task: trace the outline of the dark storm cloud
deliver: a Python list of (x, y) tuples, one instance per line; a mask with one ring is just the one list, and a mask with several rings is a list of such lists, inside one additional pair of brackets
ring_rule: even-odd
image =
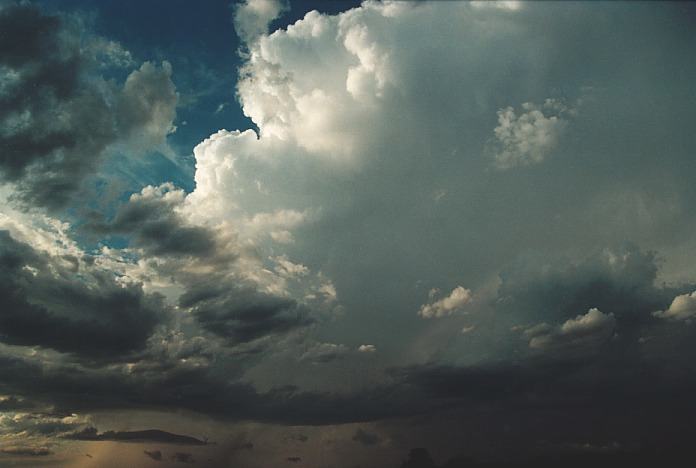
[(97, 53), (94, 46), (98, 41), (76, 21), (57, 15), (44, 14), (39, 8), (28, 4), (0, 5), (0, 127), (0, 179), (15, 183), (17, 197), (27, 203), (54, 209), (65, 206), (87, 176), (95, 171), (105, 149), (112, 143), (136, 138), (137, 144), (145, 147), (160, 144), (171, 127), (177, 96), (170, 78), (171, 70), (167, 63), (160, 69), (148, 63), (130, 75), (122, 90), (95, 73)]
[(15, 396), (11, 396), (0, 400), (0, 412), (23, 410), (30, 409), (34, 407), (33, 403), (24, 399), (20, 399)]
[(163, 256), (168, 255), (176, 256), (185, 255), (200, 257), (210, 257), (216, 252), (216, 245), (214, 233), (205, 227), (187, 225), (174, 209), (183, 201), (184, 194), (182, 190), (174, 188), (173, 184), (165, 184), (158, 187), (147, 187), (140, 193), (132, 195), (128, 202), (120, 206), (112, 221), (107, 223), (99, 221), (88, 224), (87, 229), (99, 234), (119, 234), (132, 236), (131, 244), (135, 247), (142, 248), (149, 255)]
[[(471, 367), (442, 366), (430, 365), (392, 370), (392, 381), (379, 387), (343, 395), (304, 391), (291, 387), (260, 393), (248, 384), (237, 382), (213, 369), (181, 368), (154, 373), (125, 373), (103, 369), (76, 369), (67, 366), (44, 371), (41, 366), (26, 359), (4, 357), (0, 363), (0, 389), (46, 401), (71, 411), (126, 408), (187, 409), (229, 420), (252, 420), (294, 425), (334, 424), (413, 416), (437, 418), (441, 412), (464, 411), (472, 421), (479, 417), (489, 421), (493, 428), (502, 426), (507, 417), (520, 413), (528, 425), (548, 421), (548, 427), (555, 427), (560, 414), (577, 420), (563, 429), (568, 434), (581, 437), (594, 431), (592, 417), (601, 414), (613, 421), (621, 420), (620, 416), (640, 408), (635, 418), (643, 418), (641, 427), (661, 423), (664, 418), (672, 418), (673, 424), (665, 433), (664, 439), (681, 437), (682, 423), (696, 413), (690, 396), (696, 388), (696, 380), (687, 375), (690, 359), (686, 357), (665, 367), (662, 360), (649, 360), (608, 349), (605, 355), (562, 360), (536, 359), (519, 363)], [(528, 418), (529, 410), (537, 414), (536, 418)], [(689, 337), (685, 336), (680, 340), (687, 344)], [(597, 437), (610, 435), (598, 433)]]
[(184, 292), (178, 299), (179, 306), (191, 313), (200, 327), (232, 346), (247, 343), (267, 337), (286, 334), (315, 323), (308, 308), (294, 299), (258, 291), (256, 286), (242, 279), (235, 269), (238, 256), (236, 242), (227, 238), (220, 232), (206, 226), (190, 224), (179, 210), (185, 205), (185, 192), (169, 183), (155, 187), (149, 185), (131, 196), (119, 209), (110, 221), (97, 219), (84, 226), (88, 232), (100, 234), (118, 234), (128, 236), (130, 246), (140, 250), (141, 258), (147, 260), (153, 256), (164, 260), (151, 266), (157, 274), (172, 278), (183, 287)]
[[(696, 389), (696, 380), (687, 377), (694, 333), (682, 324), (662, 321), (647, 314), (647, 324), (636, 318), (641, 327), (628, 334), (619, 329), (619, 338), (602, 343), (601, 353), (588, 356), (559, 353), (520, 360), (516, 363), (483, 364), (472, 367), (429, 365), (391, 370), (389, 383), (368, 390), (341, 395), (302, 391), (294, 387), (278, 388), (261, 394), (250, 385), (232, 380), (224, 369), (209, 367), (189, 368), (175, 363), (156, 372), (99, 368), (85, 368), (71, 364), (47, 369), (32, 359), (4, 356), (0, 365), (1, 391), (57, 405), (67, 411), (115, 408), (184, 408), (228, 419), (265, 421), (286, 424), (330, 424), (429, 414), (448, 408), (476, 408), (483, 404), (494, 412), (524, 407), (567, 412), (599, 410), (615, 413), (641, 406), (653, 422), (660, 420), (654, 414), (679, 408), (685, 416), (694, 410), (685, 395)], [(155, 310), (147, 308), (147, 297), (140, 291), (113, 285), (113, 278), (92, 274), (100, 281), (99, 296), (82, 283), (66, 280), (86, 268), (79, 258), (60, 263), (5, 235), (0, 236), (3, 297), (16, 307), (3, 307), (3, 339), (7, 342), (31, 343), (89, 356), (106, 349), (119, 354), (142, 346), (150, 333), (144, 322), (157, 323)], [(517, 305), (531, 319), (546, 319), (555, 324), (563, 321), (566, 301), (586, 306), (593, 285), (602, 293), (600, 306), (615, 312), (618, 321), (648, 308), (637, 298), (672, 297), (654, 284), (655, 256), (629, 249), (604, 257), (600, 255), (579, 263), (534, 271), (529, 267), (522, 276), (507, 275), (501, 288), (506, 306)], [(204, 329), (235, 344), (305, 326), (310, 322), (295, 302), (249, 290), (228, 289), (226, 284), (212, 281), (190, 288), (180, 299), (180, 307), (189, 308)], [(670, 340), (652, 340), (642, 349), (634, 338), (648, 327), (659, 327)], [(109, 306), (114, 290), (132, 296), (137, 312)], [(31, 317), (31, 328), (24, 318), (12, 314), (19, 310)], [(25, 298), (29, 287), (38, 305)], [(621, 308), (622, 300), (633, 304), (633, 308)], [(550, 294), (559, 287), (564, 294)], [(660, 364), (667, 358), (671, 366)]]
[(391, 387), (371, 390), (363, 394), (343, 395), (325, 394), (321, 392), (306, 392), (294, 387), (276, 388), (261, 394), (249, 383), (237, 381), (224, 372), (204, 367), (182, 367), (165, 369), (157, 372), (137, 372), (125, 373), (119, 369), (95, 368), (82, 368), (72, 365), (58, 365), (46, 369), (40, 364), (28, 358), (0, 356), (0, 391), (31, 396), (39, 401), (49, 403), (67, 411), (90, 411), (102, 409), (146, 408), (167, 410), (176, 408), (187, 409), (229, 420), (253, 420), (293, 425), (304, 424), (325, 424), (373, 420), (391, 416), (403, 415), (422, 410), (424, 402), (408, 401), (410, 395)]
[(191, 287), (179, 300), (180, 307), (189, 308), (204, 329), (227, 340), (230, 344), (245, 343), (267, 336), (285, 333), (310, 325), (313, 321), (305, 307), (292, 299), (279, 297), (248, 289), (240, 289), (226, 285), (221, 286), (207, 284)]
[(371, 446), (381, 443), (381, 438), (376, 434), (370, 433), (360, 428), (357, 429), (352, 438), (352, 440), (366, 446)]
[[(163, 302), (159, 296), (145, 294), (140, 285), (122, 285), (117, 283), (114, 275), (96, 270), (91, 271), (84, 265), (78, 266), (73, 262), (64, 262), (41, 254), (26, 244), (14, 240), (7, 231), (0, 231), (0, 341), (9, 344), (29, 346), (41, 346), (90, 358), (122, 359), (125, 354), (144, 348), (146, 341), (163, 316)], [(85, 280), (85, 276), (91, 276), (90, 281)]]
[(414, 448), (410, 450), (410, 451), (407, 459), (402, 463), (401, 468), (437, 468), (430, 454), (427, 449), (423, 448)]

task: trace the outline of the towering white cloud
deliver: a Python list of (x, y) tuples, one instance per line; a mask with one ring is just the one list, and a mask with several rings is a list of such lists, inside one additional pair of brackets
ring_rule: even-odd
[[(521, 252), (540, 249), (549, 252), (575, 252), (626, 240), (625, 227), (605, 203), (620, 192), (650, 189), (650, 199), (669, 200), (646, 207), (639, 236), (658, 242), (664, 230), (664, 206), (689, 218), (685, 181), (659, 189), (643, 180), (646, 172), (629, 170), (635, 153), (624, 148), (636, 129), (618, 124), (642, 118), (651, 133), (650, 113), (625, 113), (649, 91), (628, 72), (631, 55), (611, 49), (612, 60), (590, 53), (629, 33), (615, 31), (594, 20), (603, 15), (619, 15), (621, 11), (584, 9), (577, 5), (519, 4), (478, 5), (465, 2), (366, 2), (361, 6), (334, 16), (311, 12), (284, 30), (259, 35), (249, 45), (236, 90), (244, 112), (259, 130), (220, 130), (194, 148), (196, 189), (186, 198), (184, 211), (192, 222), (236, 231), (242, 244), (258, 252), (261, 259), (287, 258), (328, 280), (325, 297), (337, 297), (346, 310), (341, 320), (363, 322), (377, 315), (420, 310), (425, 284), (453, 282), (478, 290)], [(424, 305), (422, 316), (443, 316), (454, 310), (436, 302)], [(610, 160), (624, 171), (620, 181), (595, 170)], [(261, 264), (257, 271), (284, 271), (280, 264)], [(633, 92), (615, 93), (615, 79)], [(530, 166), (530, 171), (496, 170), (521, 166)], [(581, 99), (587, 92), (587, 86), (593, 86), (593, 99)], [(617, 126), (606, 125), (607, 114)], [(477, 323), (477, 336), (486, 329)], [(356, 343), (373, 337), (355, 337)]]

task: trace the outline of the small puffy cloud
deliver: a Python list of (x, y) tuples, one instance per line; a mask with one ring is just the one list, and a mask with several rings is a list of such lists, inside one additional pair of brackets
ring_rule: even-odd
[(243, 42), (248, 44), (252, 42), (260, 36), (268, 31), (268, 27), (273, 20), (279, 17), (281, 13), (287, 10), (287, 6), (283, 0), (244, 0), (235, 6), (234, 19), (234, 26), (237, 34)]
[(529, 348), (544, 350), (549, 349), (564, 349), (582, 347), (601, 344), (612, 336), (616, 325), (616, 321), (612, 313), (605, 314), (593, 307), (587, 313), (568, 320), (558, 327), (552, 326), (544, 323), (525, 329), (524, 334), (530, 339)]
[(282, 255), (274, 258), (273, 259), (276, 264), (274, 269), (279, 275), (287, 278), (298, 277), (306, 276), (310, 270), (307, 267), (301, 264), (294, 263), (289, 260), (286, 255)]
[(499, 169), (508, 169), (518, 166), (537, 164), (544, 160), (556, 146), (560, 137), (568, 123), (567, 115), (572, 115), (574, 111), (558, 100), (548, 99), (541, 105), (534, 104), (528, 102), (523, 104), (521, 113), (517, 114), (511, 106), (498, 111), (498, 126), (494, 129), (495, 139), (493, 146), (495, 151), (494, 162)]
[(470, 2), (472, 7), (479, 9), (493, 8), (495, 9), (515, 11), (519, 10), (522, 6), (522, 2), (517, 0), (474, 0)]
[(365, 353), (373, 353), (377, 351), (377, 349), (375, 345), (369, 344), (363, 344), (358, 347), (358, 352)]
[(476, 329), (477, 328), (473, 325), (469, 326), (466, 326), (462, 328), (461, 332), (462, 334), (466, 334), (470, 333)]
[(666, 310), (653, 312), (653, 316), (663, 319), (668, 319), (680, 321), (690, 320), (696, 317), (696, 290), (690, 294), (684, 294), (676, 296), (670, 305)]
[[(461, 308), (471, 301), (472, 297), (471, 291), (461, 286), (456, 286), (449, 295), (434, 302), (422, 305), (418, 313), (422, 318), (438, 318), (450, 315), (457, 310)], [(430, 297), (433, 298), (438, 291), (431, 290)]]

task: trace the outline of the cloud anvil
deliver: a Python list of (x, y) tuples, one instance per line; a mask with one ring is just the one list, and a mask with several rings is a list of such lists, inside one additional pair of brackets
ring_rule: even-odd
[(442, 468), (488, 466), (677, 466), (693, 444), (696, 339), (696, 213), (695, 60), (694, 7), (691, 3), (614, 2), (214, 0), (200, 5), (183, 2), (0, 0), (0, 357), (0, 466), (156, 466), (263, 467), (288, 466)]

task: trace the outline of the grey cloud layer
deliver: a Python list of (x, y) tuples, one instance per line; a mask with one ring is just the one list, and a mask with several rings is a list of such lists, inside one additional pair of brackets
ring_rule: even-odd
[(83, 32), (77, 21), (68, 17), (45, 14), (35, 6), (24, 4), (0, 5), (0, 28), (4, 31), (0, 43), (0, 173), (3, 180), (15, 183), (18, 197), (28, 203), (51, 208), (63, 208), (88, 175), (95, 171), (105, 149), (112, 143), (121, 142), (146, 149), (163, 143), (165, 135), (171, 130), (178, 98), (171, 80), (171, 67), (166, 63), (160, 68), (148, 63), (130, 74), (122, 89), (98, 74), (97, 59), (109, 60), (114, 54), (102, 54), (108, 44)]

